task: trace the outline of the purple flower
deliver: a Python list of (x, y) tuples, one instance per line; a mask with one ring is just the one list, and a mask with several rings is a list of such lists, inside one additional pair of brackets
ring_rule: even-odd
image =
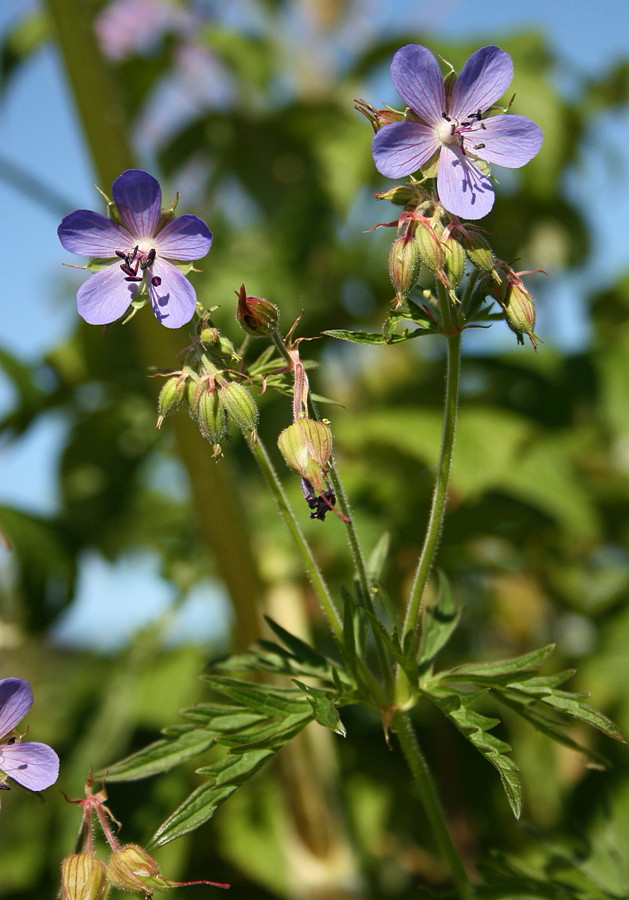
[[(34, 791), (40, 791), (50, 786), (57, 780), (59, 768), (59, 759), (54, 750), (45, 744), (30, 742), (23, 742), (18, 738), (10, 737), (0, 744), (0, 771), (24, 787)], [(0, 679), (0, 738), (9, 735), (30, 709), (33, 703), (32, 691), (27, 681), (16, 678)]]
[(88, 324), (108, 324), (122, 316), (134, 300), (139, 301), (148, 294), (153, 311), (159, 322), (169, 328), (177, 328), (187, 323), (193, 316), (196, 305), (196, 292), (182, 272), (169, 261), (190, 262), (200, 259), (208, 253), (213, 237), (205, 222), (193, 215), (174, 216), (161, 210), (161, 189), (155, 178), (141, 170), (127, 170), (113, 183), (112, 194), (119, 222), (93, 211), (78, 210), (65, 217), (58, 229), (58, 236), (64, 248), (72, 253), (99, 259), (117, 259), (115, 263), (96, 272), (79, 289), (77, 295), (78, 312)]
[(439, 66), (431, 51), (420, 45), (406, 45), (395, 54), (391, 67), (392, 79), (396, 90), (421, 122), (407, 121), (384, 126), (375, 135), (372, 148), (376, 167), (381, 174), (394, 179), (409, 175), (425, 165), (438, 152), (437, 187), (440, 200), (445, 209), (461, 218), (480, 219), (491, 210), (495, 199), (490, 179), (476, 166), (477, 159), (511, 168), (523, 167), (539, 151), (543, 137), (541, 129), (527, 117), (503, 114), (483, 119), (482, 115), (505, 93), (513, 77), (513, 65), (509, 55), (495, 46), (484, 47), (472, 55), (447, 93)]

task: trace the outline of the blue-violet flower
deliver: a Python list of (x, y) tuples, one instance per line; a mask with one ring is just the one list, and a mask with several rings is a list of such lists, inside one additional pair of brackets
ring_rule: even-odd
[(494, 46), (483, 47), (470, 57), (456, 80), (446, 88), (438, 62), (428, 49), (419, 45), (407, 45), (396, 52), (391, 67), (392, 82), (416, 119), (383, 126), (374, 136), (372, 148), (376, 167), (381, 174), (394, 179), (409, 175), (424, 167), (438, 153), (437, 188), (440, 201), (446, 210), (460, 217), (479, 219), (491, 210), (494, 200), (493, 188), (490, 180), (475, 163), (480, 160), (509, 168), (519, 168), (531, 160), (540, 149), (543, 137), (542, 130), (526, 116), (504, 114), (482, 118), (505, 92), (513, 78), (513, 64), (509, 54)]
[[(44, 743), (24, 742), (17, 737), (11, 736), (0, 744), (0, 771), (24, 787), (34, 791), (40, 791), (50, 786), (57, 780), (59, 768), (59, 759), (54, 750)], [(21, 679), (11, 677), (0, 680), (0, 739), (10, 734), (29, 711), (33, 703), (33, 696), (29, 683)]]
[(133, 299), (141, 299), (141, 289), (146, 290), (154, 313), (159, 322), (169, 328), (178, 328), (191, 320), (196, 306), (196, 293), (189, 281), (170, 260), (190, 263), (208, 254), (212, 241), (212, 234), (202, 219), (190, 214), (175, 217), (171, 214), (163, 214), (161, 189), (155, 178), (142, 170), (127, 170), (114, 181), (112, 192), (116, 221), (100, 213), (87, 210), (78, 210), (65, 217), (57, 230), (62, 246), (71, 253), (101, 259), (117, 259), (114, 263), (94, 273), (79, 289), (77, 295), (78, 312), (88, 324), (108, 324), (123, 316)]

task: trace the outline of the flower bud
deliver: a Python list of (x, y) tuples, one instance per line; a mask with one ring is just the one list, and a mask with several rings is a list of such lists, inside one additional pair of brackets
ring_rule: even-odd
[(455, 289), (463, 277), (465, 269), (466, 259), (465, 252), (456, 235), (451, 232), (441, 238), (441, 242), (444, 254), (443, 269), (450, 287)]
[(373, 106), (362, 100), (357, 100), (354, 105), (355, 109), (366, 117), (370, 122), (375, 133), (385, 125), (401, 122), (405, 120), (405, 114), (392, 109), (388, 107), (384, 109), (377, 110)]
[(529, 338), (534, 349), (536, 349), (538, 340), (533, 331), (535, 325), (536, 313), (533, 299), (521, 282), (516, 282), (509, 285), (505, 298), (501, 303), (507, 323), (517, 336), (517, 340), (520, 345), (524, 343), (523, 335), (526, 334)]
[(231, 885), (207, 881), (175, 882), (165, 878), (161, 873), (155, 860), (141, 847), (135, 844), (129, 844), (113, 852), (107, 864), (106, 875), (108, 882), (117, 889), (141, 894), (143, 898), (151, 897), (155, 891), (159, 891), (173, 887), (192, 885), (208, 885), (219, 888), (227, 889)]
[[(443, 269), (445, 253), (439, 238), (442, 230), (440, 223), (427, 219), (420, 221), (415, 233), (415, 240), (420, 254), (423, 261), (432, 272)], [(437, 225), (438, 233), (435, 233), (435, 224)]]
[(386, 200), (396, 205), (405, 206), (412, 203), (414, 206), (418, 201), (418, 190), (414, 186), (408, 185), (398, 185), (385, 192), (375, 193), (375, 198), (379, 200)]
[(218, 329), (214, 327), (205, 327), (201, 332), (200, 337), (200, 341), (210, 349), (212, 356), (221, 359), (226, 359), (236, 361), (240, 360), (238, 354), (233, 344), (229, 339), (222, 335)]
[(237, 293), (238, 301), (236, 313), (237, 319), (244, 331), (253, 336), (264, 336), (272, 334), (277, 328), (279, 320), (279, 310), (275, 305), (266, 299), (246, 296), (246, 286), (242, 285)]
[(226, 432), (226, 419), (224, 406), (218, 389), (209, 389), (205, 385), (196, 397), (196, 405), (194, 409), (194, 415), (202, 436), (212, 444), (216, 455), (220, 454), (220, 443)]
[(278, 447), (287, 464), (309, 482), (315, 492), (323, 492), (328, 488), (324, 477), (328, 469), (332, 448), (332, 434), (330, 428), (322, 422), (304, 418), (297, 420), (281, 432), (278, 439)]
[(225, 382), (220, 389), (220, 397), (227, 414), (243, 432), (254, 432), (257, 427), (259, 415), (257, 406), (248, 389), (238, 382)]
[(102, 897), (105, 885), (105, 879), (106, 875), (105, 864), (91, 853), (79, 853), (65, 857), (61, 864), (61, 888), (62, 900), (98, 900)]
[(404, 301), (417, 282), (421, 265), (421, 257), (417, 243), (413, 235), (408, 233), (395, 239), (392, 244), (389, 255), (389, 274), (398, 299)]
[(470, 261), (479, 269), (486, 272), (492, 271), (494, 264), (494, 256), (488, 241), (483, 235), (476, 231), (467, 230), (459, 235), (459, 239)]
[(165, 418), (177, 411), (183, 399), (186, 388), (186, 377), (182, 375), (170, 377), (163, 385), (158, 398), (158, 413), (157, 428), (160, 428)]
[(106, 868), (106, 876), (109, 883), (117, 889), (141, 894), (150, 897), (154, 891), (170, 887), (170, 883), (161, 874), (158, 866), (154, 859), (140, 846), (133, 844), (129, 844), (112, 853)]

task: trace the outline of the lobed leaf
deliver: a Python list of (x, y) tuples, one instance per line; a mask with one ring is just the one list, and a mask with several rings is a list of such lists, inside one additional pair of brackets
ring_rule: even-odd
[(207, 730), (191, 729), (180, 733), (176, 737), (158, 740), (97, 774), (97, 777), (106, 777), (108, 781), (129, 781), (136, 780), (167, 771), (191, 757), (207, 750), (215, 743), (215, 736)]
[(465, 694), (453, 693), (440, 689), (433, 689), (427, 694), (438, 708), (442, 711), (498, 772), (509, 803), (515, 817), (519, 819), (522, 808), (522, 787), (517, 765), (507, 754), (511, 749), (510, 745), (489, 733), (501, 720), (487, 717), (470, 708), (486, 691), (478, 691)]

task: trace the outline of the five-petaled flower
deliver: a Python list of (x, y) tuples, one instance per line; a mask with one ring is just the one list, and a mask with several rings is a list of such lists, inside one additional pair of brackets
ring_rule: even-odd
[(77, 295), (78, 313), (90, 324), (108, 324), (122, 316), (133, 300), (140, 300), (146, 291), (154, 313), (159, 322), (169, 328), (178, 328), (191, 320), (196, 306), (196, 292), (186, 277), (170, 260), (187, 263), (200, 259), (208, 253), (212, 242), (212, 234), (202, 219), (190, 214), (174, 217), (171, 211), (164, 213), (161, 208), (162, 197), (159, 183), (149, 174), (139, 170), (127, 170), (115, 180), (112, 189), (114, 219), (90, 210), (78, 210), (65, 217), (58, 229), (58, 236), (64, 248), (72, 253), (99, 259), (115, 259), (114, 263), (94, 273), (79, 289)]
[(494, 46), (483, 47), (470, 57), (456, 80), (447, 90), (437, 61), (429, 50), (419, 45), (406, 45), (395, 54), (391, 67), (391, 74), (395, 88), (414, 114), (415, 120), (385, 125), (375, 135), (372, 148), (376, 167), (381, 174), (393, 178), (410, 175), (423, 167), (438, 153), (437, 188), (440, 201), (447, 211), (461, 217), (478, 220), (491, 210), (494, 200), (493, 188), (490, 180), (475, 163), (480, 160), (509, 168), (518, 168), (530, 161), (541, 148), (542, 130), (526, 116), (504, 114), (482, 118), (505, 92), (513, 78), (513, 64), (509, 54)]
[(59, 759), (54, 750), (45, 744), (32, 742), (24, 742), (18, 737), (10, 736), (15, 727), (29, 711), (33, 703), (33, 696), (29, 683), (21, 679), (9, 677), (0, 680), (0, 738), (9, 737), (0, 744), (0, 771), (24, 787), (34, 791), (40, 791), (50, 786), (57, 780), (59, 768)]

